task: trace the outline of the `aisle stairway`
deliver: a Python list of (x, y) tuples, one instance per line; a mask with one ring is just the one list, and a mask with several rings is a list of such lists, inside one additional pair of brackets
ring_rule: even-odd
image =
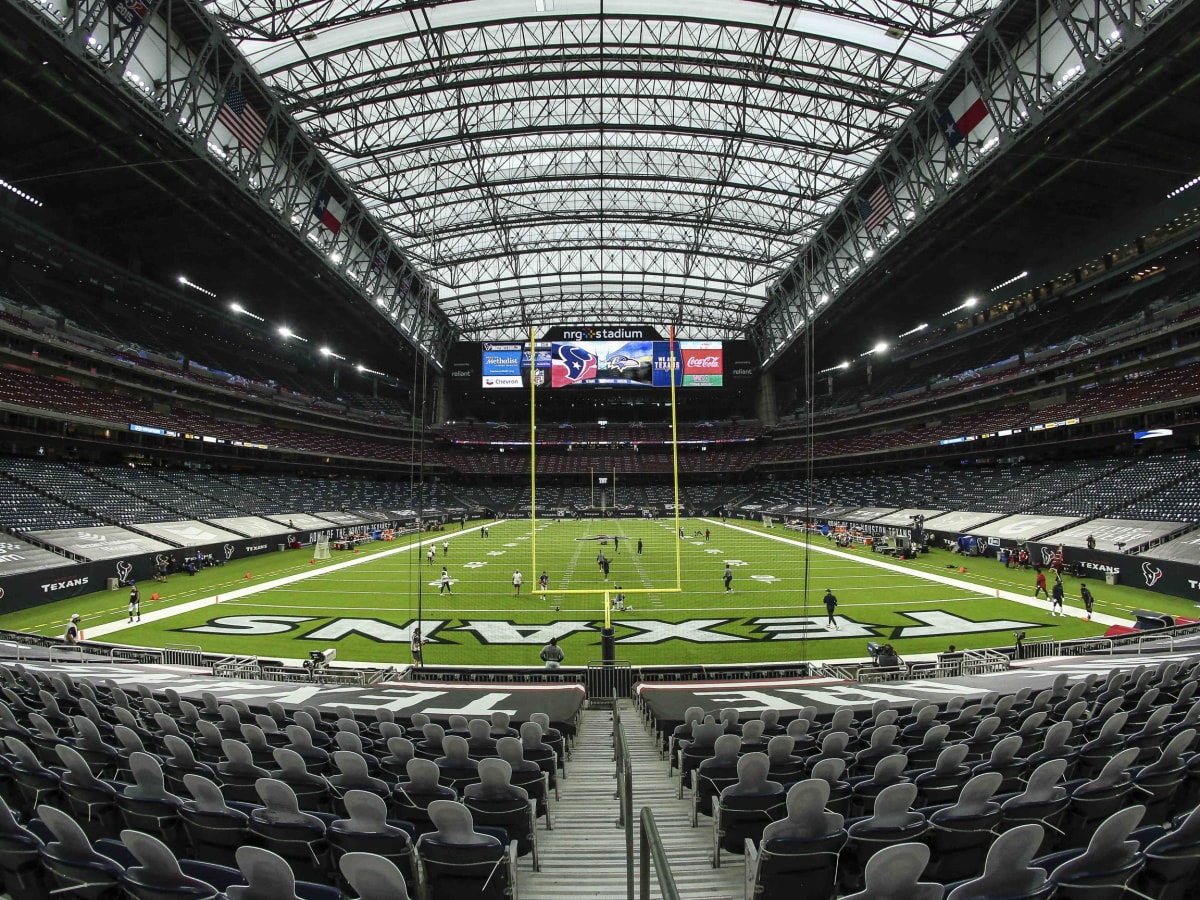
[[(584, 711), (566, 779), (560, 779), (561, 802), (553, 803), (554, 829), (538, 831), (542, 871), (534, 873), (528, 858), (520, 860), (519, 900), (569, 900), (574, 897), (616, 900), (626, 897), (625, 831), (617, 826), (619, 813), (613, 756), (612, 715), (608, 709), (589, 709)], [(623, 701), (621, 710), (633, 771), (635, 891), (637, 895), (638, 812), (644, 805), (652, 808), (681, 898), (688, 900), (733, 900), (744, 895), (742, 860), (726, 858), (722, 869), (711, 868), (712, 820), (702, 819), (699, 828), (690, 827), (690, 803), (676, 798), (677, 784), (668, 777), (667, 766), (629, 701)], [(661, 897), (652, 871), (652, 897)]]

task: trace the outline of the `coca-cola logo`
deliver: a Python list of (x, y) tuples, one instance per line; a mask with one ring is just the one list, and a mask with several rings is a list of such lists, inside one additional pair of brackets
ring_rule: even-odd
[(717, 355), (712, 355), (704, 357), (691, 357), (687, 360), (689, 368), (719, 369), (721, 364), (721, 357)]

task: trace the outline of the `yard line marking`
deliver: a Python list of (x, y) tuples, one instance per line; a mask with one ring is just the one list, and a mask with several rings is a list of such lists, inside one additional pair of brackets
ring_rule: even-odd
[(217, 596), (223, 597), (222, 602), (237, 600), (279, 587), (304, 581), (327, 573), (351, 568), (384, 558), (437, 545), (443, 540), (450, 540), (483, 528), (482, 524), (452, 534), (435, 533), (430, 537), (421, 539), (405, 545), (333, 564), (314, 571), (306, 571), (223, 593), (211, 595), (154, 612), (144, 613), (140, 622), (132, 625), (123, 620), (89, 627), (86, 634), (93, 639), (120, 632), (139, 625), (163, 620), (214, 604)]
[[(855, 559), (862, 564), (889, 571), (904, 573), (916, 578), (957, 588), (977, 595), (1005, 599), (1046, 612), (1048, 603), (1013, 591), (989, 588), (970, 582), (931, 572), (923, 572), (885, 561), (856, 557), (843, 551), (825, 547), (810, 541), (806, 544), (810, 551), (844, 559)], [(725, 527), (803, 549), (806, 542), (781, 535), (772, 534), (727, 523)], [(1100, 613), (1093, 613), (1092, 621), (1105, 625), (1126, 625), (1126, 620)], [(1087, 615), (1081, 608), (1065, 607), (1064, 616), (1082, 619)], [(715, 520), (701, 519), (715, 525)]]

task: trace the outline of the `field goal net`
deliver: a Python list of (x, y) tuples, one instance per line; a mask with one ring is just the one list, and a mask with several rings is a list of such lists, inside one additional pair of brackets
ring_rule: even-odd
[(328, 536), (322, 536), (315, 541), (313, 558), (319, 560), (330, 559), (330, 549)]

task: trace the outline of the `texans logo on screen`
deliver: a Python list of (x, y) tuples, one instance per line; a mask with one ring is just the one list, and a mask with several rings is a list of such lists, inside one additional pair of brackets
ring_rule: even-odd
[(596, 356), (584, 348), (570, 344), (558, 344), (553, 347), (552, 369), (552, 387), (561, 387), (595, 380), (598, 374), (598, 364)]

